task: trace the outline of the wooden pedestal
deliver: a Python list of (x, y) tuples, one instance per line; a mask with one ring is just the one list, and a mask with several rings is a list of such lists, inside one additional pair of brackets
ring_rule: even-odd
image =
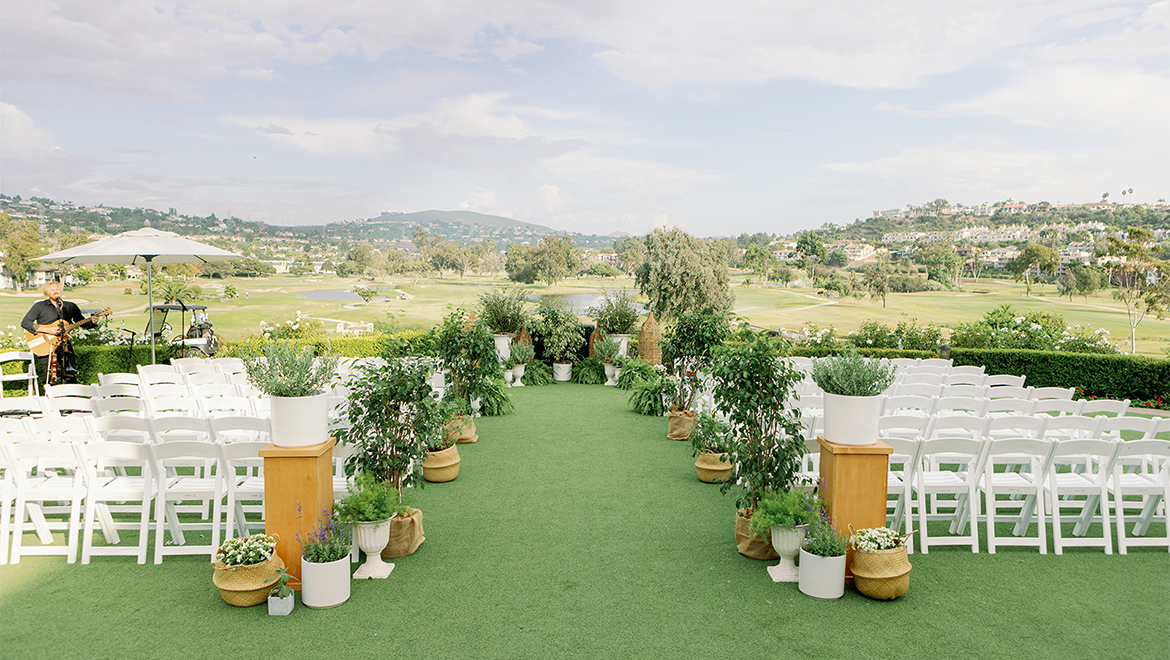
[[(848, 534), (849, 524), (855, 529), (882, 527), (886, 525), (888, 463), (892, 448), (879, 440), (874, 445), (856, 446), (835, 444), (818, 437), (820, 448), (820, 474), (823, 484), (821, 493), (826, 503), (834, 525), (840, 534)], [(853, 581), (850, 569), (853, 551), (849, 548), (846, 561), (846, 580)]]
[(301, 574), (301, 553), (298, 535), (307, 536), (318, 523), (323, 511), (331, 513), (333, 504), (332, 477), (332, 449), (336, 440), (330, 439), (321, 444), (302, 447), (288, 448), (270, 444), (259, 452), (264, 461), (265, 497), (265, 533), (279, 535), (276, 551), (284, 562), (291, 577), (290, 586), (299, 589)]

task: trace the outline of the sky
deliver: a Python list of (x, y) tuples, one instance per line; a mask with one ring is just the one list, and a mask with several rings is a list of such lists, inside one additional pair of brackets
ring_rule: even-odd
[(320, 224), (375, 216), (384, 211), (472, 210), (584, 233), (641, 232), (674, 225), (701, 236), (796, 232), (941, 198), (964, 204), (1003, 201), (1078, 203), (1101, 200), (1147, 202), (1170, 197), (1170, 3), (1084, 0), (896, 0), (885, 2), (826, 0), (329, 0), (0, 0), (0, 188), (8, 195), (236, 217), (282, 225)]

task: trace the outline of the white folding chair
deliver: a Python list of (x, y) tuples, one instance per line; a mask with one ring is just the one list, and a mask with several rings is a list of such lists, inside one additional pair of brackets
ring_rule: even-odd
[(1004, 399), (1011, 399), (1032, 400), (1031, 391), (1032, 393), (1032, 387), (1018, 387), (1017, 386), (989, 386), (987, 392), (988, 398), (993, 400)]
[[(99, 442), (86, 445), (74, 444), (79, 464), (84, 472), (87, 488), (82, 539), (81, 564), (88, 564), (92, 555), (117, 555), (136, 556), (138, 565), (146, 563), (151, 504), (153, 500), (154, 488), (149, 450), (145, 444), (130, 442)], [(111, 516), (107, 524), (103, 524), (103, 533), (107, 545), (95, 547), (93, 543), (94, 526), (99, 516), (99, 506), (108, 507), (112, 503), (117, 503), (119, 512), (136, 507), (140, 516), (137, 523), (118, 523)], [(136, 546), (119, 546), (120, 538), (116, 530), (119, 525), (126, 529), (138, 529), (138, 541)], [(99, 471), (99, 466), (114, 466), (122, 468), (123, 475), (108, 476)], [(125, 474), (127, 467), (138, 474)], [(127, 502), (138, 502), (135, 507)]]
[(912, 440), (918, 438), (925, 437), (930, 423), (930, 418), (912, 414), (903, 414), (899, 415), (883, 415), (878, 418), (878, 438), (884, 441), (893, 438)]
[(171, 363), (181, 374), (217, 373), (217, 369), (210, 359), (194, 357), (186, 358), (172, 358)]
[(22, 420), (25, 425), (29, 435), (36, 442), (86, 442), (90, 439), (88, 427), (86, 423), (88, 416), (80, 415), (60, 416), (47, 416), (39, 418), (27, 417)]
[(184, 398), (190, 396), (190, 390), (185, 384), (171, 383), (156, 383), (144, 392), (143, 399), (170, 398)]
[(210, 385), (215, 384), (232, 385), (230, 376), (216, 371), (207, 371), (198, 373), (184, 374), (184, 380), (189, 389), (201, 385)]
[(942, 392), (941, 397), (958, 397), (987, 398), (986, 387), (978, 385), (964, 384), (956, 384), (954, 385), (944, 385)]
[(1076, 415), (1066, 415), (1047, 418), (1043, 435), (1051, 441), (1060, 442), (1076, 439), (1101, 439), (1105, 418), (1095, 418)]
[(122, 416), (147, 417), (149, 412), (146, 402), (140, 398), (120, 396), (112, 397), (94, 397), (93, 402), (95, 415), (99, 417), (112, 416)]
[(95, 443), (106, 442), (130, 442), (140, 444), (147, 444), (153, 442), (153, 432), (149, 422), (146, 418), (132, 415), (111, 415), (107, 416), (89, 418), (85, 420), (91, 435), (91, 442)]
[[(1044, 489), (1050, 497), (1055, 554), (1062, 555), (1064, 546), (1103, 546), (1106, 554), (1112, 554), (1113, 550), (1107, 486), (1120, 446), (1117, 442), (1098, 439), (1072, 439), (1055, 442)], [(1077, 508), (1077, 519), (1072, 538), (1065, 538), (1062, 527), (1062, 509)], [(1087, 536), (1090, 525), (1095, 519), (1100, 519), (1102, 531), (1100, 538)]]
[(925, 397), (937, 397), (941, 396), (943, 388), (942, 384), (932, 384), (912, 383), (910, 384), (900, 384), (893, 388), (893, 394), (896, 396), (904, 396), (909, 395)]
[(69, 384), (62, 384), (58, 385), (46, 384), (45, 389), (45, 397), (50, 411), (59, 415), (64, 415), (77, 413), (94, 415), (92, 399), (94, 392), (93, 386), (89, 385)]
[(229, 357), (217, 357), (209, 360), (218, 372), (230, 375), (246, 373), (244, 363), (241, 358)]
[(46, 401), (43, 397), (37, 396), (0, 397), (0, 416), (17, 418), (31, 416), (41, 416), (48, 413)]
[(200, 415), (199, 408), (196, 400), (188, 396), (174, 397), (151, 397), (146, 399), (148, 412), (152, 418), (161, 418), (175, 416), (187, 416), (191, 417)]
[[(25, 386), (25, 396), (36, 396), (40, 394), (34, 355), (28, 351), (7, 351), (0, 354), (0, 399), (5, 396), (5, 384), (9, 382), (23, 382)], [(12, 362), (18, 362), (22, 363), (20, 371), (15, 373), (3, 373), (3, 365)]]
[(140, 399), (142, 398), (141, 388), (137, 385), (131, 384), (118, 384), (100, 385), (93, 385), (93, 395), (95, 398), (104, 397), (124, 397)]
[(998, 387), (1010, 387), (1023, 388), (1027, 376), (1021, 376), (1006, 374), (997, 374), (993, 375), (988, 375), (983, 385), (993, 388)]
[[(240, 537), (249, 536), (251, 524), (247, 519), (246, 514), (248, 509), (261, 512), (261, 520), (254, 523), (262, 527), (264, 491), (263, 459), (259, 455), (260, 450), (268, 446), (267, 442), (242, 441), (224, 444), (217, 442), (227, 498), (226, 509), (227, 517), (225, 531), (225, 540), (233, 538), (234, 532), (238, 530)], [(260, 504), (246, 507), (244, 502), (257, 502)]]
[(271, 443), (271, 424), (269, 419), (250, 415), (248, 416), (231, 416), (213, 417), (208, 420), (215, 442), (227, 444), (237, 442), (256, 442)]
[(913, 415), (923, 417), (928, 417), (933, 414), (938, 400), (934, 397), (914, 395), (895, 395), (882, 398), (882, 415)]
[(212, 442), (211, 428), (207, 419), (201, 416), (183, 415), (172, 415), (174, 416), (156, 417), (148, 419), (154, 438), (154, 442), (163, 443), (174, 441), (193, 441)]
[(948, 384), (966, 384), (983, 385), (986, 379), (985, 366), (980, 366), (965, 365), (961, 366), (952, 366), (948, 374), (947, 380)]
[(988, 426), (986, 432), (987, 436), (993, 438), (1020, 437), (1041, 438), (1049, 421), (1054, 418), (1045, 416), (1039, 417), (1028, 415), (1004, 415), (1002, 416), (988, 416)]
[(1101, 432), (1103, 437), (1129, 441), (1143, 439), (1153, 439), (1157, 430), (1159, 420), (1155, 418), (1150, 418), (1131, 416), (1103, 417)]
[(979, 417), (985, 416), (988, 400), (982, 397), (954, 396), (945, 396), (937, 399), (933, 416), (939, 417), (960, 415), (964, 416)]
[(1034, 415), (1043, 415), (1059, 417), (1069, 415), (1080, 416), (1083, 402), (1079, 401), (1060, 399), (1040, 399), (1035, 402), (1032, 413)]
[(916, 370), (920, 370), (927, 368), (941, 369), (944, 373), (949, 371), (952, 367), (954, 361), (950, 359), (934, 358), (929, 358), (927, 359), (921, 359), (918, 363)]
[(893, 358), (890, 362), (899, 372), (908, 371), (918, 364), (919, 360), (915, 358)]
[[(23, 555), (64, 555), (68, 564), (76, 561), (82, 502), (85, 495), (85, 485), (72, 444), (68, 442), (51, 442), (29, 441), (25, 442), (0, 444), (0, 451), (5, 455), (6, 473), (11, 472), (15, 491), (13, 515), (13, 535), (10, 562), (17, 565)], [(23, 540), (26, 516), (33, 520), (41, 546), (25, 546)], [(66, 542), (65, 546), (53, 545), (52, 529), (66, 531)], [(49, 522), (45, 515), (68, 515), (66, 520)], [(67, 514), (62, 509), (59, 503), (68, 503)]]
[(144, 397), (151, 397), (164, 395), (164, 389), (155, 389), (163, 385), (171, 385), (182, 386), (185, 391), (186, 386), (182, 375), (170, 365), (139, 365), (140, 384)]
[(203, 399), (228, 396), (242, 396), (239, 387), (233, 384), (221, 383), (208, 383), (206, 384), (196, 384), (189, 387), (189, 391), (191, 396), (196, 399)]
[(117, 373), (106, 374), (98, 373), (99, 384), (104, 386), (120, 384), (125, 385), (132, 385), (140, 388), (142, 381), (141, 377), (135, 373), (115, 372)]
[[(210, 470), (200, 471), (200, 465), (215, 464), (219, 462), (219, 450), (214, 442), (172, 441), (149, 445), (157, 487), (155, 498), (155, 539), (154, 564), (161, 563), (165, 555), (184, 554), (207, 554), (212, 560), (220, 544), (220, 522), (222, 518), (223, 480), (220, 474), (212, 474)], [(191, 500), (212, 501), (211, 523), (183, 523), (178, 503)], [(188, 545), (184, 530), (204, 529), (209, 526), (211, 531), (210, 543)], [(164, 517), (166, 518), (174, 545), (164, 545)]]
[[(1170, 501), (1170, 441), (1155, 438), (1121, 442), (1107, 489), (1113, 494), (1119, 554), (1126, 555), (1129, 546), (1165, 546), (1170, 550), (1170, 519), (1165, 510)], [(1164, 532), (1162, 537), (1145, 537), (1150, 525), (1157, 517), (1160, 509)], [(1132, 531), (1126, 531), (1127, 509), (1139, 509)], [(1137, 467), (1131, 471), (1123, 470), (1129, 466)]]
[(1075, 390), (1071, 388), (1055, 387), (1041, 387), (1032, 389), (1031, 398), (1035, 400), (1058, 399), (1067, 400), (1071, 400), (1075, 394)]
[[(989, 440), (981, 482), (981, 488), (985, 495), (984, 505), (986, 516), (988, 551), (993, 555), (999, 545), (1025, 546), (1038, 545), (1041, 554), (1047, 554), (1046, 517), (1044, 503), (1044, 484), (1054, 444), (1046, 440), (1032, 437), (1010, 437)], [(1015, 510), (1013, 536), (1005, 537), (996, 533), (995, 525), (1004, 509)], [(1038, 535), (1033, 537), (1026, 534), (1034, 517), (1037, 521)], [(1009, 499), (998, 499), (1003, 494)]]
[(1016, 416), (1027, 416), (1031, 415), (1037, 402), (1032, 400), (1016, 398), (989, 398), (985, 411), (985, 415), (989, 417)]
[[(923, 440), (921, 435), (911, 438), (889, 436), (881, 439), (894, 450), (889, 457), (889, 468), (887, 474), (887, 509), (893, 508), (893, 512), (887, 511), (887, 526), (908, 535), (913, 531), (913, 486), (920, 459), (920, 454)], [(907, 543), (907, 553), (913, 553), (913, 543)], [(890, 495), (894, 496), (893, 502), (888, 501)]]
[(913, 385), (917, 384), (934, 385), (944, 385), (945, 375), (938, 373), (922, 373), (915, 371), (904, 376), (901, 380), (902, 385)]
[[(919, 464), (917, 470), (917, 503), (919, 518), (919, 542), (921, 551), (925, 554), (929, 552), (930, 545), (970, 545), (972, 552), (979, 552), (977, 516), (979, 500), (976, 495), (986, 443), (983, 438), (938, 437), (925, 439), (921, 444)], [(951, 520), (951, 536), (931, 537), (928, 525), (930, 518)], [(969, 526), (969, 533), (961, 535), (961, 525), (956, 523), (961, 519), (965, 501), (976, 505), (976, 516)]]
[(1116, 417), (1120, 417), (1125, 416), (1131, 403), (1129, 399), (1120, 400), (1104, 399), (1094, 399), (1092, 400), (1083, 400), (1080, 414), (1084, 416), (1099, 416), (1106, 415)]
[(197, 399), (198, 408), (202, 416), (209, 418), (231, 416), (235, 417), (244, 416), (257, 416), (251, 400), (240, 396), (219, 396), (221, 397), (203, 398)]

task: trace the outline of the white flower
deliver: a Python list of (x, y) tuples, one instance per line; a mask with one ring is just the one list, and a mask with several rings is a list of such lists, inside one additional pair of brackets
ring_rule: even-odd
[(1022, 323), (1025, 319), (1025, 317), (1020, 316), (1022, 317), (1016, 317), (1012, 320), (1017, 324)]
[(1035, 330), (1037, 331), (1042, 329), (1042, 326), (1036, 323), (1032, 323), (1031, 325), (1030, 323), (1030, 329)]

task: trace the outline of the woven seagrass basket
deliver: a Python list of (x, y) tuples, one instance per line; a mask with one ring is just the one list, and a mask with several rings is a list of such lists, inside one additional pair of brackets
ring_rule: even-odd
[(269, 593), (276, 583), (273, 578), (278, 570), (285, 567), (283, 560), (274, 552), (270, 558), (257, 564), (234, 566), (228, 566), (217, 560), (211, 564), (215, 571), (213, 575), (213, 583), (219, 590), (224, 601), (230, 605), (241, 607), (249, 607), (266, 602)]
[(648, 315), (647, 319), (642, 325), (638, 337), (638, 350), (640, 358), (651, 365), (662, 365), (662, 352), (660, 342), (662, 338), (661, 328), (655, 319), (652, 310)]
[(868, 597), (880, 600), (890, 600), (895, 599), (907, 593), (909, 585), (909, 573), (912, 567), (908, 560), (907, 548), (903, 545), (892, 549), (875, 551), (855, 550), (850, 568), (854, 578), (854, 584), (858, 591)]
[(595, 343), (603, 340), (599, 326), (595, 326), (593, 331), (590, 335), (588, 341), (588, 356), (595, 359), (597, 356), (595, 348)]

